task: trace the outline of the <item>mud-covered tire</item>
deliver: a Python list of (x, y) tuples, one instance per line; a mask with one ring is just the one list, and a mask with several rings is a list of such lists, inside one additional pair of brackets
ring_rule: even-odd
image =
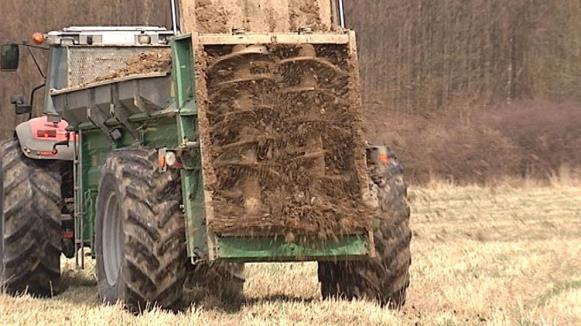
[(409, 225), (410, 209), (407, 200), (407, 187), (403, 179), (403, 169), (394, 156), (389, 165), (381, 169), (380, 175), (373, 178), (375, 182), (372, 187), (377, 194), (381, 213), (379, 224), (374, 233), (377, 257), (363, 261), (333, 262), (319, 262), (318, 273), (323, 298), (364, 299), (371, 299), (391, 308), (399, 308), (405, 304), (406, 294), (410, 281), (409, 269), (411, 262), (410, 244), (412, 235)]
[(112, 152), (103, 167), (97, 202), (96, 233), (96, 258), (98, 287), (100, 295), (104, 302), (113, 304), (120, 301), (129, 311), (140, 312), (155, 307), (179, 311), (183, 306), (183, 292), (186, 270), (187, 260), (184, 217), (180, 207), (181, 199), (179, 177), (174, 171), (162, 172), (158, 169), (156, 152), (138, 149), (124, 149)]
[(2, 236), (0, 240), (0, 283), (7, 292), (13, 294), (26, 292), (33, 295), (44, 296), (51, 296), (60, 292), (60, 264), (62, 232), (60, 219), (61, 187), (60, 165), (53, 161), (39, 161), (26, 158), (21, 151), (20, 144), (16, 139), (1, 143), (0, 148), (1, 153), (0, 188), (0, 232)]

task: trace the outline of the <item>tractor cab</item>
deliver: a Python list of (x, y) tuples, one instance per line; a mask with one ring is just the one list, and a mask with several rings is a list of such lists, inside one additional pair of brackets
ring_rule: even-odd
[[(32, 37), (34, 44), (25, 42), (2, 45), (0, 52), (1, 56), (0, 65), (2, 71), (13, 72), (18, 70), (22, 46), (37, 51), (49, 51), (49, 59), (46, 74), (31, 50), (30, 52), (44, 81), (32, 90), (28, 100), (22, 95), (10, 97), (17, 115), (28, 115), (29, 119), (17, 127), (15, 132), (24, 154), (31, 159), (46, 159), (73, 160), (72, 137), (66, 130), (71, 119), (63, 116), (62, 112), (57, 112), (51, 94), (56, 91), (73, 88), (77, 88), (134, 73), (127, 67), (129, 63), (149, 59), (148, 66), (143, 70), (164, 70), (170, 66), (169, 39), (174, 36), (174, 32), (162, 27), (139, 26), (113, 27), (94, 26), (80, 27), (76, 26), (57, 31), (52, 31), (46, 34), (36, 33)], [(43, 116), (32, 119), (35, 96), (40, 89), (45, 89)]]

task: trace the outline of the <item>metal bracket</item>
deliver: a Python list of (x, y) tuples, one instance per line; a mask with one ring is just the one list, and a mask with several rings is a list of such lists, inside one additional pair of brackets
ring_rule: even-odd
[(190, 156), (187, 162), (181, 161), (185, 166), (180, 172), (182, 188), (182, 196), (186, 226), (186, 235), (188, 256), (193, 264), (208, 256), (208, 241), (204, 200), (204, 191), (200, 153), (198, 147), (199, 146), (197, 125), (198, 125), (195, 97), (195, 72), (193, 67), (194, 57), (192, 40), (191, 36), (180, 36), (173, 40), (172, 45), (173, 73), (176, 104), (179, 111), (176, 118), (179, 143), (179, 147)]
[(96, 107), (89, 107), (87, 110), (87, 117), (90, 122), (94, 125), (100, 129), (106, 134), (114, 141), (118, 141), (122, 136), (122, 132), (118, 129), (111, 129), (106, 126), (105, 122), (107, 118), (103, 112)]
[(111, 98), (114, 100), (110, 107), (110, 112), (111, 116), (117, 120), (131, 135), (134, 139), (139, 139), (139, 133), (137, 129), (129, 120), (129, 115), (126, 108), (119, 102), (118, 89), (118, 85), (114, 85), (111, 89)]
[[(147, 105), (147, 103), (142, 97), (137, 94), (134, 96), (133, 103), (135, 106), (136, 107), (143, 112), (149, 114), (150, 114), (154, 111)], [(137, 89), (136, 92), (137, 93), (138, 93)]]
[[(77, 269), (85, 269), (85, 262), (84, 258), (85, 254), (85, 248), (84, 227), (85, 213), (88, 211), (85, 206), (88, 201), (85, 200), (85, 195), (83, 192), (83, 151), (81, 150), (83, 141), (83, 135), (82, 130), (78, 130), (76, 138), (78, 140), (74, 142), (75, 159), (73, 168), (74, 176), (74, 206), (75, 204), (74, 213), (75, 245), (75, 264)], [(91, 247), (94, 248), (94, 247), (91, 243)]]

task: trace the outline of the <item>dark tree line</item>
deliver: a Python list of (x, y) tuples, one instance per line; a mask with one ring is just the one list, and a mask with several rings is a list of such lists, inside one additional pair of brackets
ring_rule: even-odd
[(540, 99), (554, 101), (581, 100), (581, 0), (389, 0), (358, 0), (346, 1), (349, 26), (357, 30), (360, 45), (365, 104), (408, 113), (419, 113), (444, 110), (461, 105), (469, 106), (502, 103), (525, 99)]

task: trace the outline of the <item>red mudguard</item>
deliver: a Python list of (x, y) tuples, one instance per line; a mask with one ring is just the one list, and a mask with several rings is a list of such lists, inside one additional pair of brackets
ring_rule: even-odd
[[(20, 143), (21, 148), (24, 154), (31, 159), (50, 160), (74, 160), (74, 148), (75, 134), (68, 135), (67, 129), (68, 123), (63, 120), (57, 123), (49, 122), (46, 116), (43, 117), (35, 118), (25, 122), (17, 126), (16, 131), (17, 137)], [(69, 139), (69, 146), (64, 145), (60, 145), (55, 148), (54, 144), (65, 142)]]

